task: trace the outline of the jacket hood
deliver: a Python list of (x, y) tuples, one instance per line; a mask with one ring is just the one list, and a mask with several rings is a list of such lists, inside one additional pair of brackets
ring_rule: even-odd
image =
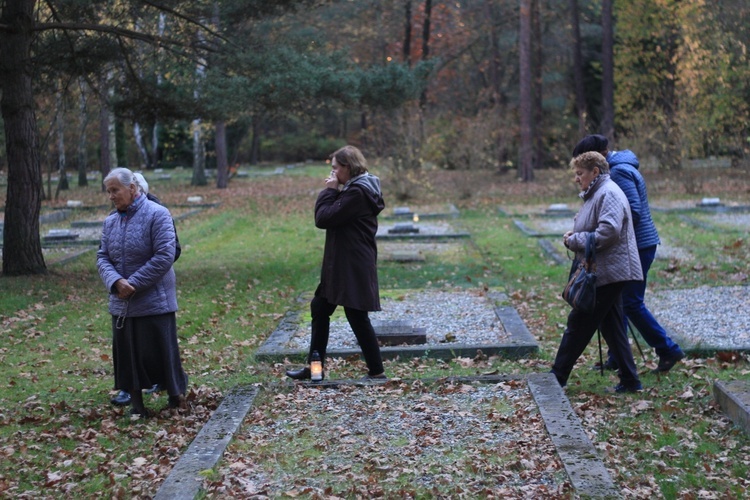
[(611, 168), (621, 164), (628, 164), (634, 167), (634, 168), (639, 169), (639, 161), (636, 155), (630, 150), (624, 150), (620, 151), (613, 151), (607, 154), (607, 160)]
[(351, 185), (355, 184), (362, 187), (369, 192), (377, 196), (382, 196), (379, 178), (369, 173), (365, 173), (349, 180), (341, 190), (347, 190)]

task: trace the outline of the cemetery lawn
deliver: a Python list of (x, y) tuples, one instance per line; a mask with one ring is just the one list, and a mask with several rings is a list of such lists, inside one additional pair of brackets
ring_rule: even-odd
[[(253, 175), (233, 178), (228, 189), (189, 186), (190, 172), (174, 173), (169, 181), (150, 180), (152, 192), (177, 211), (189, 196), (202, 196), (205, 203), (198, 212), (176, 221), (183, 252), (175, 267), (178, 278), (178, 330), (184, 365), (190, 377), (189, 413), (164, 410), (150, 420), (131, 419), (126, 409), (112, 407), (111, 331), (105, 292), (95, 268), (95, 249), (67, 262), (61, 249), (49, 253), (47, 276), (0, 279), (0, 497), (26, 498), (95, 497), (142, 498), (151, 497), (229, 389), (239, 384), (274, 385), (284, 381), (285, 363), (259, 362), (253, 354), (302, 294), (309, 294), (317, 284), (324, 234), (312, 225), (312, 207), (328, 168), (324, 165), (293, 168), (283, 175)], [(589, 370), (599, 356), (594, 340), (578, 364), (565, 391), (590, 438), (623, 495), (630, 498), (738, 498), (750, 495), (750, 438), (730, 423), (713, 400), (713, 385), (716, 380), (750, 379), (748, 353), (711, 353), (686, 359), (665, 376), (649, 374), (657, 360), (649, 349), (646, 363), (635, 353), (645, 390), (640, 394), (611, 396), (602, 390), (617, 383), (615, 375)], [(510, 174), (501, 175), (488, 171), (428, 171), (408, 202), (389, 198), (390, 179), (375, 161), (372, 171), (382, 177), (387, 206), (439, 206), (450, 201), (462, 212), (456, 224), (473, 236), (459, 253), (415, 263), (381, 262), (380, 285), (386, 294), (394, 290), (425, 288), (505, 291), (541, 347), (537, 358), (514, 360), (482, 356), (445, 361), (428, 359), (386, 361), (386, 370), (390, 377), (408, 379), (496, 373), (512, 375), (549, 371), (569, 310), (559, 296), (568, 267), (554, 264), (534, 239), (523, 235), (497, 207), (566, 203), (577, 208), (576, 190), (568, 171), (537, 171), (538, 182), (521, 184)], [(747, 285), (750, 263), (747, 231), (714, 231), (693, 226), (675, 212), (653, 213), (662, 238), (691, 252), (691, 261), (657, 260), (649, 275), (650, 287), (656, 290), (712, 285)], [(683, 185), (660, 173), (647, 173), (652, 204), (696, 200), (708, 196), (750, 205), (750, 175), (733, 170), (731, 183), (725, 171), (707, 173), (703, 194), (686, 196)], [(58, 201), (44, 201), (43, 213), (64, 206), (66, 200), (83, 200), (86, 205), (103, 205), (106, 200), (98, 185), (64, 191)], [(406, 472), (394, 478), (394, 490), (358, 490), (359, 494), (428, 496), (440, 491), (412, 484)], [(208, 495), (242, 496), (242, 487), (226, 476), (226, 462), (207, 474), (207, 483), (221, 485)], [(350, 359), (335, 362), (335, 378), (360, 378), (364, 372), (364, 362)], [(158, 411), (166, 405), (165, 394), (146, 397), (148, 406)], [(253, 451), (256, 462), (275, 460), (273, 445), (265, 456), (261, 447)], [(291, 448), (304, 446), (310, 435), (291, 433)], [(288, 472), (307, 478), (315, 472), (301, 466)], [(465, 184), (476, 186), (470, 199), (458, 196)], [(241, 457), (243, 442), (235, 442), (227, 452)], [(470, 450), (455, 459), (468, 463)], [(559, 496), (573, 495), (563, 487)]]

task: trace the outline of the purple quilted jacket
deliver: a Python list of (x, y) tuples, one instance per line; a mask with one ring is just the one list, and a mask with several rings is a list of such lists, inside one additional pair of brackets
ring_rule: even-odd
[[(149, 316), (173, 312), (178, 309), (176, 294), (176, 280), (173, 267), (175, 248), (175, 233), (173, 220), (169, 211), (165, 207), (145, 199), (139, 199), (127, 209), (126, 217), (114, 210), (104, 221), (100, 247), (97, 253), (97, 269), (109, 294), (109, 313), (129, 317)], [(114, 282), (125, 277), (137, 291), (129, 301), (119, 299), (114, 291)]]

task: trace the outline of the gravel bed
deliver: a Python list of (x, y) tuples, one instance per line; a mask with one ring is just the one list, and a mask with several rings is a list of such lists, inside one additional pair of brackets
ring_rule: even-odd
[[(425, 328), (427, 344), (469, 344), (473, 345), (494, 344), (507, 340), (509, 336), (495, 312), (494, 305), (491, 300), (475, 291), (449, 291), (426, 290), (405, 292), (399, 299), (385, 298), (381, 300), (382, 311), (370, 313), (371, 320), (412, 320), (414, 328)], [(331, 321), (329, 343), (329, 349), (358, 348), (357, 341), (342, 312), (338, 310)], [(301, 324), (299, 329), (286, 346), (293, 349), (308, 349), (310, 341), (310, 331), (309, 324)]]
[[(388, 235), (399, 234), (397, 233), (389, 233), (388, 231), (394, 228), (396, 224), (407, 223), (411, 223), (419, 232), (415, 234), (424, 235), (440, 235), (453, 234), (458, 232), (450, 223), (442, 221), (419, 222), (415, 223), (408, 220), (391, 224), (379, 224), (377, 235)], [(412, 233), (404, 233), (405, 237)]]
[(439, 254), (456, 252), (464, 248), (464, 243), (422, 241), (410, 241), (406, 242), (378, 242), (378, 257), (387, 257), (395, 252), (410, 252), (422, 254), (426, 253), (433, 254)]
[(721, 229), (730, 230), (743, 230), (747, 232), (750, 227), (750, 214), (744, 213), (723, 213), (719, 214), (709, 215), (701, 214), (694, 217), (714, 225)]
[(458, 384), (432, 388), (417, 383), (353, 388), (297, 388), (289, 394), (277, 393), (251, 412), (237, 441), (247, 444), (237, 449), (229, 447), (219, 474), (240, 481), (249, 497), (258, 494), (261, 498), (292, 497), (302, 494), (315, 498), (363, 497), (411, 498), (410, 494), (433, 492), (436, 487), (449, 498), (474, 498), (495, 495), (499, 498), (541, 498), (559, 491), (567, 477), (526, 385), (511, 382), (495, 384)]
[(692, 289), (668, 290), (648, 293), (645, 302), (661, 324), (684, 343), (683, 347), (726, 349), (750, 349), (750, 286), (737, 286), (715, 287), (702, 286)]

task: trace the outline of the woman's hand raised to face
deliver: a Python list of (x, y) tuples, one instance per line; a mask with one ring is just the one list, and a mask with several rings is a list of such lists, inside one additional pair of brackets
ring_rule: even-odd
[(330, 176), (327, 178), (325, 180), (326, 187), (329, 188), (338, 189), (339, 183), (339, 182), (334, 172), (332, 171)]

